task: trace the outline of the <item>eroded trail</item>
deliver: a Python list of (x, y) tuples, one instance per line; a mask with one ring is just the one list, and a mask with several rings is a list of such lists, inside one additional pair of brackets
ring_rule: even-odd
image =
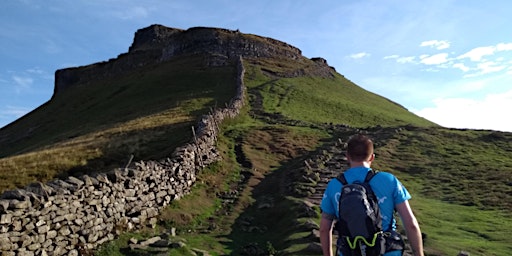
[[(312, 191), (307, 197), (306, 200), (312, 204), (319, 207), (328, 182), (337, 176), (346, 169), (348, 168), (347, 158), (345, 157), (344, 142), (340, 139), (339, 139), (330, 145), (326, 145), (325, 149), (321, 150), (321, 154), (314, 156), (309, 160), (305, 161), (305, 167), (303, 170), (306, 176), (302, 176), (313, 183), (316, 181), (316, 185)], [(406, 249), (403, 255), (408, 256), (413, 255), (411, 248), (406, 244)], [(315, 243), (317, 238), (316, 236), (312, 242)], [(346, 129), (346, 131), (351, 132), (350, 129)], [(404, 234), (404, 239), (407, 239)]]

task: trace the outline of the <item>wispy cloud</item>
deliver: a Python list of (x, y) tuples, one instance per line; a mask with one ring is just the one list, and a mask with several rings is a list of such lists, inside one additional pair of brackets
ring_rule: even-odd
[(58, 53), (62, 51), (61, 46), (52, 39), (48, 37), (41, 39), (41, 45), (45, 52), (52, 54)]
[(11, 77), (13, 78), (12, 79), (17, 87), (17, 88), (21, 89), (25, 89), (30, 88), (34, 80), (30, 77), (24, 77), (16, 75), (15, 75)]
[(446, 49), (450, 47), (450, 43), (448, 41), (440, 40), (431, 40), (429, 41), (425, 41), (420, 44), (421, 47), (424, 47), (429, 46), (436, 49), (441, 50)]
[(481, 62), (470, 68), (463, 63), (459, 63), (453, 64), (453, 67), (461, 70), (465, 73), (467, 73), (462, 77), (467, 78), (475, 77), (487, 74), (494, 73), (502, 71), (505, 71), (506, 74), (512, 74), (512, 66), (505, 64), (501, 62), (485, 61), (486, 62)]
[(148, 17), (150, 12), (147, 8), (139, 6), (135, 6), (126, 10), (113, 12), (113, 16), (123, 20), (131, 20), (144, 18)]
[(360, 59), (362, 58), (371, 56), (371, 54), (365, 52), (361, 52), (359, 53), (351, 54), (349, 57), (353, 59)]
[(462, 63), (456, 63), (452, 65), (454, 66), (452, 67), (457, 68), (463, 71), (463, 72), (467, 72), (471, 69), (464, 64)]
[(457, 59), (461, 59), (468, 58), (472, 61), (476, 62), (482, 60), (483, 57), (489, 55), (493, 55), (496, 49), (496, 47), (492, 46), (487, 46), (485, 47), (478, 47), (473, 49), (468, 52), (457, 57)]
[(388, 55), (390, 56), (386, 56), (382, 59), (388, 60), (386, 59), (395, 59), (396, 61), (396, 62), (404, 64), (407, 63), (415, 63), (415, 61), (416, 57), (414, 56), (402, 57), (398, 55)]
[[(29, 91), (34, 92), (33, 89), (38, 90), (41, 88), (40, 85), (46, 85), (49, 81), (53, 81), (54, 76), (46, 71), (38, 67), (30, 68), (23, 71), (8, 71), (3, 74), (0, 74), (0, 83), (3, 90), (7, 90), (14, 93), (28, 92)], [(37, 88), (33, 85), (38, 85), (39, 88)], [(6, 92), (0, 92), (1, 94)]]
[(457, 57), (459, 59), (468, 58), (472, 61), (476, 62), (481, 61), (484, 57), (485, 56), (493, 55), (497, 52), (508, 51), (512, 51), (512, 43), (500, 43), (494, 46), (489, 46), (479, 47), (472, 49), (469, 51)]
[(12, 122), (12, 120), (15, 120), (21, 117), (31, 111), (31, 109), (20, 107), (7, 106), (5, 107), (0, 108), (0, 128), (1, 128), (8, 124)]
[[(505, 56), (498, 54), (499, 52), (512, 51), (512, 43), (499, 43), (491, 46), (476, 47), (463, 54), (457, 55), (453, 52), (448, 53), (446, 52), (434, 54), (419, 54), (418, 57), (412, 56), (405, 57), (395, 54), (384, 57), (384, 59), (389, 59), (394, 60), (398, 63), (403, 64), (421, 64), (429, 66), (421, 69), (425, 71), (439, 71), (435, 68), (451, 68), (459, 70), (464, 73), (463, 77), (466, 78), (479, 76), (504, 71), (508, 74), (512, 73), (512, 62)], [(444, 41), (431, 40), (420, 43), (420, 47), (427, 46), (435, 47), (438, 49), (446, 47), (448, 43)]]
[(406, 63), (415, 63), (415, 61), (416, 57), (412, 56), (408, 56), (410, 57), (401, 57), (396, 59), (398, 60), (395, 60), (399, 63), (405, 64)]
[(497, 72), (505, 69), (507, 67), (503, 65), (501, 65), (498, 63), (490, 61), (486, 62), (484, 62), (477, 65), (478, 69), (480, 69), (483, 74)]
[(420, 62), (427, 65), (437, 65), (442, 64), (448, 62), (448, 58), (447, 60), (448, 54), (446, 53), (441, 53), (430, 56), (426, 55), (424, 55), (420, 56)]
[(400, 57), (401, 56), (394, 54), (396, 55), (392, 55), (386, 56), (382, 59), (396, 59)]
[(0, 115), (3, 116), (7, 116), (5, 115), (11, 116), (20, 117), (24, 115), (30, 111), (31, 109), (25, 107), (7, 106), (6, 107), (1, 109), (0, 111)]

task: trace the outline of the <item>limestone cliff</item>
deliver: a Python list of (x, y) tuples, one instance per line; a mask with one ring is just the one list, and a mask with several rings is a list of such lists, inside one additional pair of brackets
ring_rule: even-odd
[(237, 56), (246, 57), (281, 57), (291, 59), (304, 58), (299, 49), (286, 43), (269, 38), (248, 34), (244, 34), (238, 31), (217, 28), (197, 27), (185, 30), (167, 27), (160, 25), (153, 25), (139, 30), (135, 33), (133, 42), (128, 52), (120, 55), (116, 58), (105, 62), (97, 63), (86, 66), (57, 70), (55, 76), (54, 97), (66, 89), (75, 85), (88, 83), (88, 82), (122, 74), (146, 65), (159, 63), (180, 55), (206, 54), (209, 58), (207, 65), (214, 66), (224, 65), (226, 61)]

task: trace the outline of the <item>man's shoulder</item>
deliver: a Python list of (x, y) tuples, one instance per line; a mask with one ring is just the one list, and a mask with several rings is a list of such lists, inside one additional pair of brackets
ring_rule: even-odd
[(397, 179), (396, 176), (389, 172), (385, 171), (376, 170), (375, 172), (376, 172), (375, 178), (376, 177), (378, 177), (380, 179), (387, 179), (392, 180)]
[(342, 185), (340, 180), (336, 177), (332, 178), (328, 183), (327, 186), (330, 187), (340, 187)]
[(392, 187), (393, 186), (396, 184), (399, 184), (398, 178), (393, 174), (389, 172), (383, 171), (378, 171), (376, 175), (375, 175), (370, 183), (373, 185), (377, 185), (378, 184), (382, 186)]

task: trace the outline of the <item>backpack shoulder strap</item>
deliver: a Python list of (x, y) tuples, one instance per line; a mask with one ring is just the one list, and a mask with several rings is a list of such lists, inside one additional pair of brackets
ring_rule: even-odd
[[(369, 183), (372, 178), (377, 174), (380, 172), (375, 170), (371, 169), (367, 174), (364, 181), (365, 183)], [(343, 172), (336, 177), (336, 179), (342, 183), (342, 185), (347, 185), (348, 183)]]
[(367, 174), (364, 181), (365, 183), (369, 183), (372, 178), (377, 174), (380, 172), (378, 171), (374, 171), (376, 170), (371, 169)]
[(348, 183), (345, 177), (344, 173), (339, 174), (336, 178), (336, 180), (337, 178), (339, 182), (340, 181), (342, 185), (347, 185)]

